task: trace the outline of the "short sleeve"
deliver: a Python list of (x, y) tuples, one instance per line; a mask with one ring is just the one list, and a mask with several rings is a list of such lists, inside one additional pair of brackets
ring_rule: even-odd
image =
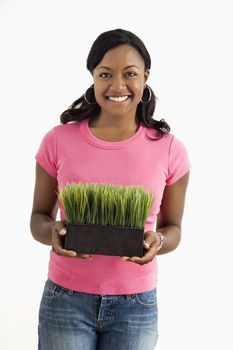
[(57, 178), (56, 153), (56, 146), (55, 131), (55, 127), (45, 134), (45, 135), (42, 140), (38, 150), (35, 156), (35, 158), (42, 168), (52, 176)]
[(168, 175), (166, 181), (166, 185), (171, 185), (173, 184), (189, 171), (190, 167), (190, 163), (188, 155), (187, 150), (183, 143), (175, 137), (173, 136), (171, 143), (169, 152), (168, 171)]

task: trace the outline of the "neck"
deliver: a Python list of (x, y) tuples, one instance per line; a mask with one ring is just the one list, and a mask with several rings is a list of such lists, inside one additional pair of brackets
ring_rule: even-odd
[(118, 131), (122, 132), (123, 131), (132, 131), (136, 132), (138, 129), (140, 124), (136, 116), (133, 118), (114, 116), (114, 117), (99, 115), (91, 120), (90, 122), (90, 126), (94, 128), (109, 129), (113, 130), (117, 132)]

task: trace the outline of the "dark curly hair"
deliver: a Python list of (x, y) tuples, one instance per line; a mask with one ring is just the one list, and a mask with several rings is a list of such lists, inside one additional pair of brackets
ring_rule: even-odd
[[(87, 58), (87, 68), (92, 75), (94, 69), (100, 62), (107, 51), (121, 45), (127, 44), (137, 50), (143, 59), (145, 64), (145, 69), (150, 69), (151, 65), (151, 58), (142, 40), (133, 33), (129, 31), (121, 29), (116, 29), (101, 33), (94, 42)], [(85, 95), (89, 102), (95, 100), (93, 85), (91, 87), (87, 89), (86, 93), (76, 100), (61, 114), (60, 119), (62, 124), (77, 121), (81, 121), (88, 118), (92, 119), (98, 115), (100, 111), (100, 107), (97, 103), (93, 104), (88, 104), (85, 99)], [(151, 88), (151, 100), (147, 103), (139, 102), (136, 112), (136, 115), (140, 123), (144, 124), (148, 128), (158, 130), (160, 135), (159, 138), (170, 132), (170, 128), (164, 119), (156, 120), (152, 118), (155, 110), (157, 98)], [(148, 100), (148, 89), (144, 89), (145, 96), (143, 100)]]

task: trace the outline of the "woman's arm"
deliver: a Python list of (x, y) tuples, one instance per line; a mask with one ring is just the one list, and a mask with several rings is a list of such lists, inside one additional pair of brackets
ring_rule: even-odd
[(34, 239), (46, 245), (52, 245), (52, 230), (56, 219), (57, 211), (57, 197), (56, 192), (58, 188), (57, 180), (53, 177), (48, 174), (37, 162), (36, 164), (36, 177), (34, 193), (32, 213), (31, 214), (30, 227), (32, 235)]
[(149, 231), (145, 232), (144, 237), (144, 247), (147, 251), (142, 258), (136, 257), (121, 257), (121, 259), (128, 261), (134, 262), (142, 265), (148, 263), (154, 259), (155, 255), (164, 254), (176, 249), (180, 241), (181, 237), (181, 226), (184, 208), (185, 200), (185, 196), (189, 178), (189, 172), (188, 172), (174, 184), (169, 186), (166, 186), (164, 191), (161, 205), (160, 210), (158, 217), (156, 230), (164, 234), (164, 242), (162, 248), (157, 252), (160, 242), (160, 238), (158, 234), (153, 231)]
[(159, 213), (157, 223), (156, 230), (164, 234), (164, 242), (163, 246), (157, 253), (157, 255), (167, 253), (176, 249), (179, 244), (181, 237), (181, 226), (184, 209), (186, 191), (188, 183), (189, 177), (189, 171), (180, 179), (175, 183), (173, 185), (167, 186), (165, 188)]
[(58, 255), (68, 257), (73, 257), (87, 259), (91, 259), (90, 254), (78, 254), (74, 251), (63, 249), (63, 237), (66, 233), (66, 228), (64, 222), (60, 221), (56, 221), (57, 212), (58, 208), (58, 199), (57, 195), (58, 185), (57, 180), (46, 172), (37, 162), (36, 164), (36, 179), (34, 193), (33, 206), (31, 215), (30, 226), (31, 232), (34, 239), (46, 245), (51, 245), (54, 252)]

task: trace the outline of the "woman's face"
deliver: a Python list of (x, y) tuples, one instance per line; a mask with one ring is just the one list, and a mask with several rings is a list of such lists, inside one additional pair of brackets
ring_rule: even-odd
[(106, 113), (109, 115), (119, 115), (121, 116), (126, 115), (135, 116), (138, 103), (142, 97), (146, 82), (149, 75), (149, 70), (145, 70), (145, 65), (142, 58), (136, 49), (126, 44), (124, 44), (108, 51), (104, 56), (100, 63), (96, 67), (93, 72), (95, 97), (101, 109), (101, 113)]

